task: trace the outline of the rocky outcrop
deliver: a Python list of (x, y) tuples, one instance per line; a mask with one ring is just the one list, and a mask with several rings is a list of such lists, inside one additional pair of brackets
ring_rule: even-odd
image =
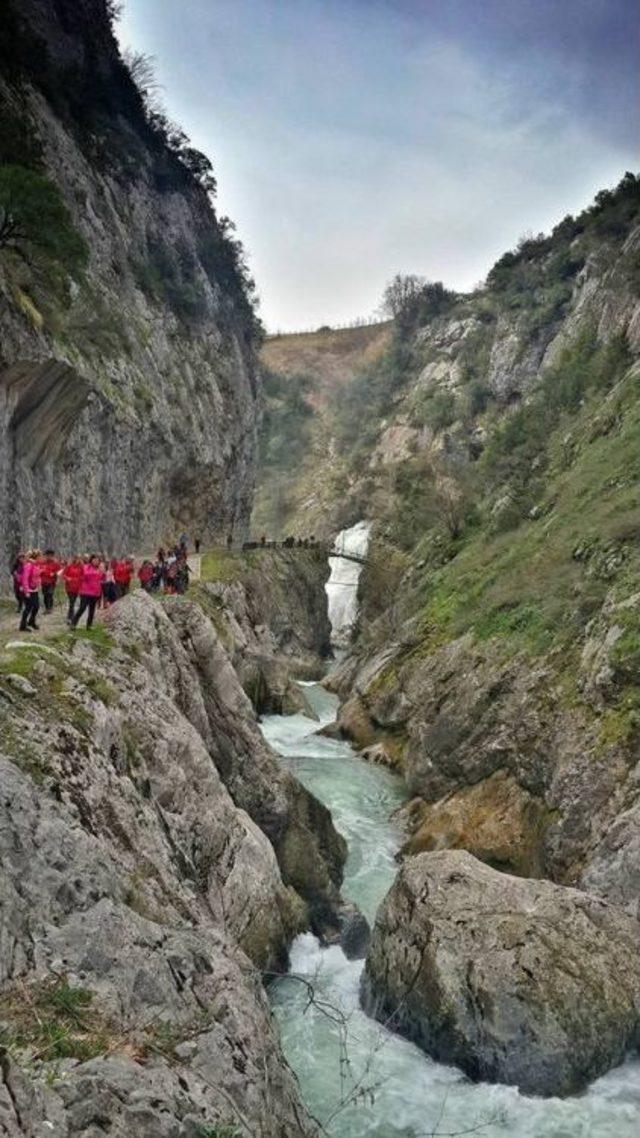
[(298, 711), (309, 713), (301, 689), (294, 684), (295, 679), (319, 679), (324, 671), (323, 659), (331, 655), (330, 627), (324, 586), (329, 574), (326, 552), (319, 547), (313, 549), (267, 550), (247, 554), (238, 565), (238, 571), (233, 580), (205, 583), (200, 590), (201, 602), (217, 627), (244, 688), (259, 713), (289, 714)]
[(543, 836), (550, 821), (543, 801), (522, 789), (514, 777), (503, 770), (499, 770), (479, 783), (450, 794), (430, 805), (421, 798), (414, 799), (396, 813), (396, 818), (408, 826), (412, 834), (401, 850), (400, 856), (409, 856), (417, 853), (442, 849), (465, 849), (496, 869), (532, 877), (541, 876), (540, 856)]
[(232, 529), (241, 537), (250, 510), (258, 413), (252, 318), (232, 247), (212, 209), (208, 193), (149, 114), (118, 52), (105, 0), (62, 0), (54, 6), (44, 0), (10, 0), (5, 14), (2, 53), (0, 162), (27, 166), (46, 176), (60, 191), (75, 233), (86, 241), (87, 268), (65, 271), (62, 264), (42, 264), (28, 252), (0, 248), (0, 558), (5, 564), (13, 550), (31, 544), (52, 545), (66, 553), (95, 547), (109, 552), (148, 551), (184, 530), (205, 540)]
[(456, 1064), (473, 1078), (514, 1084), (527, 1094), (559, 1095), (574, 1093), (623, 1059), (627, 1050), (640, 1044), (640, 966), (637, 922), (597, 897), (542, 881), (530, 881), (496, 872), (464, 852), (425, 853), (408, 859), (378, 913), (363, 981), (364, 1003), (377, 1017), (413, 1040), (437, 1060)]
[[(607, 602), (604, 617), (592, 621), (577, 680), (562, 673), (564, 657), (505, 653), (501, 641), (476, 643), (471, 633), (427, 652), (415, 652), (416, 640), (397, 641), (369, 654), (363, 646), (332, 676), (332, 684), (348, 695), (338, 716), (345, 733), (365, 749), (375, 740), (396, 754), (410, 795), (420, 800), (402, 816), (410, 834), (404, 852), (445, 848), (465, 848), (495, 867), (595, 890), (614, 901), (637, 906), (639, 895), (638, 850), (637, 736), (633, 697), (629, 696), (629, 710), (610, 710), (607, 701), (626, 689), (624, 642), (609, 635), (610, 622), (636, 620), (637, 604), (616, 610)], [(580, 696), (566, 698), (570, 682), (578, 688)]]
[(0, 1117), (8, 1134), (34, 1133), (48, 1121), (59, 1135), (78, 1135), (108, 1116), (113, 1133), (196, 1136), (203, 1127), (233, 1127), (245, 1134), (313, 1134), (273, 1032), (257, 969), (282, 969), (291, 937), (306, 926), (338, 928), (337, 902), (345, 849), (326, 810), (282, 769), (259, 733), (252, 709), (209, 622), (197, 605), (178, 597), (161, 604), (142, 594), (121, 601), (109, 614), (108, 631), (89, 638), (65, 635), (44, 645), (8, 646), (0, 662), (2, 905), (0, 1018), (5, 1046)]

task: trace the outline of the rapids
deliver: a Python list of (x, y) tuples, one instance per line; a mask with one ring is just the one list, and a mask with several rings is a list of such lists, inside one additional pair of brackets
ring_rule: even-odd
[[(489, 1138), (637, 1138), (640, 1131), (640, 1061), (630, 1060), (596, 1082), (580, 1097), (561, 1099), (526, 1098), (513, 1087), (471, 1082), (460, 1070), (433, 1061), (415, 1046), (368, 1017), (360, 1009), (358, 993), (363, 961), (348, 961), (339, 946), (323, 947), (310, 932), (296, 938), (291, 951), (291, 972), (312, 982), (316, 994), (344, 1016), (341, 1026), (309, 1002), (307, 988), (291, 979), (278, 980), (269, 990), (285, 1053), (299, 1080), (302, 1098), (331, 1138), (432, 1138), (473, 1133)], [(289, 770), (328, 807), (349, 848), (342, 895), (356, 903), (371, 922), (398, 869), (393, 859), (402, 838), (389, 816), (407, 796), (401, 780), (385, 769), (362, 761), (348, 743), (317, 735), (319, 727), (334, 720), (338, 700), (317, 684), (304, 684), (305, 693), (320, 721), (316, 722), (301, 715), (264, 717), (262, 731)], [(336, 646), (345, 645), (357, 614), (357, 584), (361, 566), (333, 557), (327, 591)], [(336, 545), (348, 552), (366, 553), (370, 524), (362, 522), (339, 535)]]
[[(299, 1078), (302, 1096), (309, 1109), (335, 1138), (422, 1138), (471, 1132), (490, 1138), (637, 1138), (640, 1128), (640, 1062), (631, 1060), (594, 1083), (582, 1096), (562, 1100), (523, 1097), (515, 1088), (472, 1082), (458, 1070), (433, 1061), (419, 1049), (365, 1015), (359, 1007), (358, 990), (363, 961), (348, 961), (338, 946), (323, 948), (311, 933), (297, 937), (291, 951), (291, 971), (312, 981), (317, 994), (341, 1010), (347, 1020), (346, 1057), (339, 1027), (309, 1004), (304, 987), (284, 977), (269, 989), (279, 1026), (285, 1055)], [(406, 796), (400, 780), (385, 769), (363, 762), (348, 744), (317, 735), (318, 727), (333, 720), (337, 700), (318, 685), (304, 685), (306, 694), (320, 718), (320, 724), (302, 716), (266, 717), (262, 725), (265, 736), (282, 757), (283, 764), (328, 806), (349, 847), (342, 895), (356, 902), (370, 921), (397, 871), (393, 856), (401, 838), (388, 816)]]

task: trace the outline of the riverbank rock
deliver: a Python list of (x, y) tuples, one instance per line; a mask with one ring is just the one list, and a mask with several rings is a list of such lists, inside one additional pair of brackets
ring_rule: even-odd
[[(92, 635), (64, 634), (46, 646), (32, 640), (28, 650), (4, 647), (0, 662), (0, 1031), (10, 1048), (0, 1064), (0, 1132), (13, 1136), (52, 1133), (68, 1138), (95, 1133), (104, 1118), (115, 1138), (194, 1138), (206, 1132), (306, 1137), (314, 1134), (275, 1036), (259, 973), (285, 969), (290, 940), (311, 923), (320, 931), (339, 929), (339, 889), (345, 847), (324, 807), (283, 769), (259, 732), (253, 710), (210, 622), (197, 605), (178, 596), (158, 601), (141, 592), (119, 601)], [(30, 688), (11, 683), (19, 668)]]
[(366, 918), (353, 902), (345, 902), (340, 911), (340, 925), (339, 944), (348, 960), (364, 959), (370, 943), (371, 935), (371, 929)]
[(640, 1044), (640, 963), (638, 922), (600, 898), (544, 881), (526, 880), (497, 872), (462, 850), (420, 854), (407, 860), (379, 911), (363, 978), (362, 999), (367, 1010), (418, 1044), (434, 1058), (460, 1066), (471, 1078), (514, 1084), (527, 1094), (560, 1095), (575, 1093), (622, 1060), (629, 1049)]
[(465, 849), (494, 868), (524, 876), (539, 876), (541, 869), (541, 848), (550, 813), (541, 800), (520, 787), (512, 775), (503, 770), (475, 785), (453, 793), (431, 805), (418, 798), (396, 812), (396, 818), (411, 831), (411, 835), (400, 851), (399, 858), (419, 853), (444, 849)]

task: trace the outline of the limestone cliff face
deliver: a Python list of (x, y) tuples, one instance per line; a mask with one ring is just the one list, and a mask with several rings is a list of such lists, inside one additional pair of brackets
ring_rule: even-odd
[(345, 850), (326, 810), (280, 767), (258, 730), (253, 712), (211, 624), (196, 605), (179, 597), (160, 603), (140, 594), (119, 602), (109, 615), (106, 632), (93, 639), (64, 635), (43, 645), (6, 646), (0, 666), (2, 911), (0, 1129), (12, 1136), (50, 1132), (61, 1137), (83, 1134), (101, 1118), (108, 1118), (110, 1133), (195, 1138), (207, 1128), (273, 1137), (313, 1135), (274, 1034), (258, 969), (282, 968), (291, 937), (311, 920), (315, 928), (332, 919)]
[(308, 549), (278, 550), (260, 550), (235, 559), (237, 570), (234, 579), (211, 582), (199, 587), (199, 600), (218, 628), (240, 680), (258, 712), (286, 713), (301, 709), (312, 714), (295, 679), (317, 679), (323, 674), (322, 658), (331, 655), (330, 635), (331, 628), (327, 612), (327, 599), (324, 587), (329, 574), (328, 558), (322, 547)]
[(50, 543), (61, 549), (144, 550), (182, 530), (207, 538), (223, 534), (233, 525), (240, 536), (250, 511), (258, 410), (253, 341), (255, 326), (232, 244), (213, 211), (206, 191), (150, 116), (118, 53), (105, 0), (9, 1), (4, 27), (0, 95), (3, 123), (0, 135), (0, 160), (36, 169), (57, 186), (89, 253), (86, 269), (67, 276), (2, 248), (0, 257), (0, 559), (20, 545)]

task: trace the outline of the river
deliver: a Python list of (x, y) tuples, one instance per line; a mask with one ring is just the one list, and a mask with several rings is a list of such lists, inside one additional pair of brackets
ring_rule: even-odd
[[(640, 1127), (640, 1061), (629, 1061), (596, 1082), (582, 1096), (565, 1099), (524, 1098), (515, 1088), (472, 1082), (457, 1069), (435, 1062), (410, 1043), (365, 1015), (359, 1005), (358, 993), (363, 961), (348, 961), (338, 946), (323, 948), (312, 934), (303, 934), (291, 946), (291, 971), (312, 981), (317, 995), (341, 1011), (346, 1027), (339, 1025), (308, 1001), (306, 988), (286, 977), (271, 987), (272, 1006), (278, 1019), (284, 1051), (299, 1080), (302, 1096), (311, 1112), (334, 1138), (418, 1138), (474, 1132), (487, 1138), (638, 1138)], [(330, 809), (336, 825), (349, 844), (342, 895), (356, 902), (371, 922), (398, 869), (393, 857), (402, 837), (388, 817), (405, 796), (402, 780), (384, 769), (362, 761), (348, 744), (317, 735), (318, 727), (335, 719), (337, 700), (318, 685), (303, 685), (320, 723), (300, 715), (264, 718), (262, 730), (289, 770)], [(353, 611), (345, 612), (345, 625), (353, 620)]]

